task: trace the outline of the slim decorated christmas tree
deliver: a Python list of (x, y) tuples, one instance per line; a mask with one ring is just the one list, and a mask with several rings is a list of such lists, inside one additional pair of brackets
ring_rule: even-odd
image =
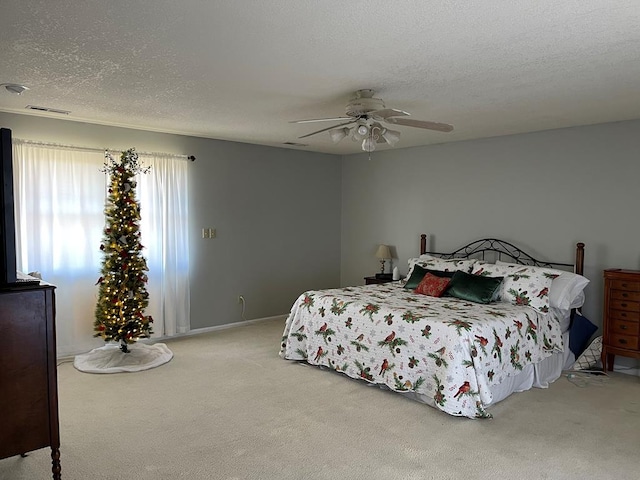
[(136, 342), (140, 338), (148, 338), (152, 332), (151, 326), (152, 318), (143, 314), (148, 304), (148, 293), (146, 289), (148, 266), (141, 252), (143, 247), (140, 242), (140, 205), (135, 196), (136, 188), (135, 174), (140, 173), (148, 173), (149, 167), (143, 168), (139, 162), (135, 148), (123, 152), (118, 161), (106, 152), (103, 171), (110, 175), (110, 184), (105, 211), (105, 227), (103, 233), (103, 241), (100, 248), (103, 252), (101, 275), (97, 282), (99, 286), (98, 299), (95, 311), (94, 337), (101, 337), (107, 342), (113, 341), (120, 342), (120, 349), (125, 353), (129, 352), (128, 345)]

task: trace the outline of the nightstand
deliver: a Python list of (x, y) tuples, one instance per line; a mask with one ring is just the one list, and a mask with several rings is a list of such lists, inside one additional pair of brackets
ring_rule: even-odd
[(378, 284), (388, 283), (393, 281), (392, 276), (391, 274), (380, 276), (379, 274), (375, 276), (372, 276), (364, 277), (365, 283), (365, 285)]
[(604, 273), (604, 296), (602, 362), (604, 371), (613, 370), (615, 354), (640, 359), (640, 271), (616, 269), (606, 269)]

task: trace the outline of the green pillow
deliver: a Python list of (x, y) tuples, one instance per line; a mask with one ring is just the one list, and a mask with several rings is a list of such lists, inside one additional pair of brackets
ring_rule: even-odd
[(416, 264), (413, 268), (412, 272), (410, 276), (405, 283), (404, 288), (414, 290), (419, 284), (427, 272), (427, 270), (420, 266)]
[(419, 284), (426, 274), (426, 273), (430, 273), (438, 277), (452, 278), (455, 272), (453, 271), (443, 271), (426, 269), (416, 264), (414, 268), (410, 277), (404, 286), (404, 288), (411, 289), (415, 289)]
[(473, 302), (487, 304), (492, 302), (495, 292), (499, 289), (504, 277), (488, 277), (470, 274), (459, 271), (454, 273), (447, 291), (447, 295)]
[(431, 270), (427, 270), (427, 273), (431, 273), (435, 276), (442, 278), (452, 278), (455, 273), (455, 271), (449, 271)]

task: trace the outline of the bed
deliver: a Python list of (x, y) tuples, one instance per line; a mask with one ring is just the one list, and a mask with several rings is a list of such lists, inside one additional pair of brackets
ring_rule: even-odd
[(573, 313), (584, 301), (584, 288), (589, 281), (583, 277), (584, 244), (577, 243), (574, 264), (539, 261), (510, 243), (495, 239), (478, 240), (450, 253), (427, 252), (425, 234), (420, 237), (420, 256), (409, 259), (409, 272), (404, 280), (389, 283), (303, 292), (295, 302), (286, 321), (280, 352), (282, 358), (326, 368), (389, 389), (436, 408), (450, 415), (477, 418), (491, 418), (488, 408), (512, 394), (535, 387), (545, 388), (559, 377), (568, 362), (568, 336)]

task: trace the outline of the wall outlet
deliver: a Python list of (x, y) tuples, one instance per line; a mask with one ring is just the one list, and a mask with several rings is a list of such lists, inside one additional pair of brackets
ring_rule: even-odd
[(205, 239), (211, 239), (216, 238), (216, 228), (205, 227), (203, 228), (202, 229), (202, 238)]

